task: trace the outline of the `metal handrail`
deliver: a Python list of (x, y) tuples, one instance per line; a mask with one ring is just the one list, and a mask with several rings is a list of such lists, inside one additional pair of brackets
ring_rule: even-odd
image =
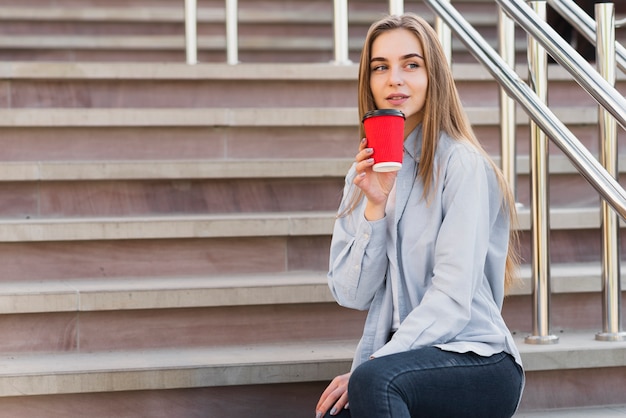
[[(581, 8), (571, 0), (547, 0), (548, 4), (586, 38), (594, 47), (597, 43), (596, 39), (597, 27), (596, 22)], [(626, 48), (618, 42), (615, 43), (616, 61), (617, 65), (621, 70), (626, 72)], [(619, 27), (623, 25), (626, 19), (615, 22), (615, 26)]]
[(185, 0), (184, 3), (185, 29), (185, 41), (186, 63), (192, 65), (197, 63), (197, 0)]
[(597, 160), (580, 142), (573, 134), (535, 94), (513, 69), (511, 69), (489, 44), (465, 19), (451, 4), (435, 0), (423, 0), (427, 5), (446, 22), (477, 60), (481, 62), (500, 84), (525, 110), (529, 115), (566, 155), (585, 179), (589, 182), (622, 218), (626, 220), (626, 193), (619, 183), (601, 166)]
[(579, 85), (585, 89), (603, 108), (607, 109), (620, 125), (626, 129), (626, 100), (618, 91), (599, 75), (595, 69), (579, 54), (551, 27), (545, 21), (541, 21), (536, 14), (527, 4), (520, 0), (495, 0), (525, 31), (539, 42), (553, 58), (571, 74)]

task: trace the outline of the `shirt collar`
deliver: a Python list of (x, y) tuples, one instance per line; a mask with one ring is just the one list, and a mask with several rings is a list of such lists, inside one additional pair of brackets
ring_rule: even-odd
[(421, 153), (422, 143), (422, 124), (420, 123), (407, 137), (404, 142), (404, 147), (406, 151), (415, 161), (419, 161)]

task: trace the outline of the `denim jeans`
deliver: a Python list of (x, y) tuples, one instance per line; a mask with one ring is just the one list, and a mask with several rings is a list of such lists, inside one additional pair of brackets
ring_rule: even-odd
[[(425, 417), (432, 418), (511, 417), (514, 413), (519, 401), (523, 379), (523, 371), (510, 355), (501, 352), (490, 357), (483, 357), (471, 352), (459, 353), (445, 351), (435, 347), (428, 347), (373, 359), (362, 364), (354, 370), (350, 378), (348, 389), (349, 397), (349, 409), (342, 410), (336, 417), (350, 418), (408, 418)], [(331, 417), (328, 412), (324, 417)]]

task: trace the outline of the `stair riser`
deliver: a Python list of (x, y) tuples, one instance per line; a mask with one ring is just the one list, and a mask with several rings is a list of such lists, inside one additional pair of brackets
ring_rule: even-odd
[[(0, 263), (3, 267), (4, 279), (14, 281), (56, 280), (111, 277), (153, 277), (194, 276), (210, 274), (225, 274), (275, 272), (304, 270), (325, 271), (328, 265), (330, 235), (312, 236), (186, 239), (135, 239), (102, 241), (22, 242), (0, 244)], [(600, 233), (597, 229), (572, 231), (556, 230), (550, 233), (550, 258), (553, 263), (584, 262), (600, 263)], [(521, 235), (521, 254), (526, 263), (530, 263), (530, 234), (524, 231)], [(626, 239), (626, 232), (621, 229), (621, 240)], [(622, 247), (622, 257), (626, 256), (626, 249)]]
[(59, 161), (129, 160), (218, 159), (230, 158), (234, 159), (249, 158), (354, 158), (359, 140), (357, 123), (354, 126), (336, 127), (268, 127), (246, 127), (238, 128), (214, 127), (65, 128), (26, 128), (22, 129), (2, 128), (0, 142), (0, 161)]
[(44, 81), (13, 81), (0, 83), (0, 91), (11, 92), (3, 96), (4, 106), (15, 108), (99, 108), (128, 108), (219, 107), (356, 107), (356, 81), (335, 80), (321, 81), (263, 81), (227, 80), (205, 81), (201, 80), (175, 81), (160, 80), (156, 81), (129, 80), (125, 81), (72, 81), (66, 82)]
[[(44, 417), (49, 418), (78, 418), (82, 416), (82, 411), (89, 410), (92, 417), (107, 417), (142, 418), (148, 416), (155, 418), (177, 417), (196, 418), (211, 416), (226, 416), (234, 418), (247, 418), (251, 416), (275, 416), (278, 410), (280, 415), (296, 418), (306, 418), (313, 415), (317, 401), (329, 382), (319, 382), (182, 389), (100, 393), (0, 398), (0, 406), (7, 415), (16, 418)], [(527, 382), (519, 411), (525, 411), (548, 408), (577, 407), (599, 405), (623, 404), (623, 377), (626, 372), (624, 366), (615, 368), (564, 370), (544, 372), (530, 372), (526, 374)], [(337, 374), (344, 372), (338, 369)]]
[(359, 337), (363, 327), (364, 312), (345, 309), (333, 302), (325, 303), (281, 305), (266, 305), (186, 309), (113, 311), (9, 315), (0, 316), (0, 329), (5, 337), (0, 343), (0, 353), (53, 352), (128, 350), (229, 346), (346, 339)]
[[(253, 305), (199, 308), (93, 311), (0, 315), (0, 331), (4, 337), (0, 343), (0, 353), (53, 352), (90, 352), (116, 350), (159, 349), (202, 347), (238, 346), (346, 339), (358, 339), (362, 331), (366, 312), (343, 308), (333, 301), (322, 303)], [(550, 333), (557, 336), (564, 332), (585, 331), (591, 340), (603, 327), (600, 293), (552, 294), (550, 309)], [(530, 295), (507, 297), (502, 314), (513, 334), (524, 337), (531, 335), (533, 326), (532, 299)], [(626, 303), (626, 292), (622, 292), (622, 304)], [(129, 305), (133, 302), (129, 293)], [(96, 298), (93, 294), (84, 297)]]
[[(10, 182), (0, 183), (0, 189), (3, 199), (0, 203), (0, 217), (7, 219), (32, 219), (98, 217), (128, 217), (176, 214), (201, 215), (216, 213), (234, 213), (308, 211), (334, 211), (338, 208), (344, 184), (343, 177), (276, 179), (174, 180), (168, 181), (150, 180), (90, 181)], [(550, 179), (550, 202), (553, 207), (598, 207), (599, 199), (596, 191), (577, 174), (567, 175), (552, 175)], [(529, 208), (530, 202), (528, 176), (519, 176), (517, 186), (517, 201)]]
[[(186, 81), (104, 80), (9, 80), (0, 82), (0, 91), (4, 93), (0, 105), (13, 108), (115, 108), (228, 107), (356, 107), (357, 95), (357, 84), (355, 80), (266, 80), (262, 81), (248, 80), (190, 80)], [(457, 84), (461, 98), (465, 106), (498, 106), (499, 89), (496, 83), (490, 80), (485, 81), (460, 79)], [(578, 104), (576, 106), (596, 106), (594, 100), (573, 81), (558, 81), (549, 83), (549, 97), (551, 106)], [(626, 82), (621, 81), (616, 84), (620, 92), (626, 88)]]
[[(184, 127), (128, 127), (0, 128), (0, 161), (77, 161), (122, 160), (224, 159), (339, 158), (354, 158), (359, 142), (358, 121), (351, 126), (269, 127)], [(495, 157), (499, 157), (500, 141), (499, 127), (495, 124), (475, 125), (474, 130), (484, 147)], [(598, 146), (597, 126), (587, 125), (570, 126), (570, 128), (583, 144), (597, 154)], [(529, 126), (520, 126), (517, 131), (518, 155), (529, 155)], [(620, 130), (619, 135), (620, 144), (626, 145), (626, 133)], [(559, 154), (558, 148), (552, 143), (551, 154)]]
[(0, 189), (3, 199), (0, 203), (0, 217), (21, 219), (91, 217), (123, 217), (183, 214), (238, 213), (304, 211), (335, 211), (338, 207), (344, 179), (331, 178), (327, 179), (256, 179), (204, 181), (200, 180), (93, 182), (50, 182), (0, 183)]
[(3, 276), (5, 280), (18, 281), (55, 280), (110, 277), (167, 277), (238, 273), (264, 273), (303, 270), (324, 271), (328, 266), (329, 236), (311, 236), (207, 239), (144, 240), (53, 242), (0, 244), (0, 263), (3, 267)]

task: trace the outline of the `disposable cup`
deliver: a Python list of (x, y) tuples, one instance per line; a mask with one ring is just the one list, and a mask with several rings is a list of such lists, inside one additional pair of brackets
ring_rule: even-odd
[(397, 171), (402, 167), (403, 153), (404, 131), (405, 115), (401, 111), (393, 109), (378, 109), (366, 113), (363, 118), (363, 124), (365, 133), (369, 147), (373, 149), (373, 155), (374, 161), (373, 170), (379, 172), (386, 172)]

